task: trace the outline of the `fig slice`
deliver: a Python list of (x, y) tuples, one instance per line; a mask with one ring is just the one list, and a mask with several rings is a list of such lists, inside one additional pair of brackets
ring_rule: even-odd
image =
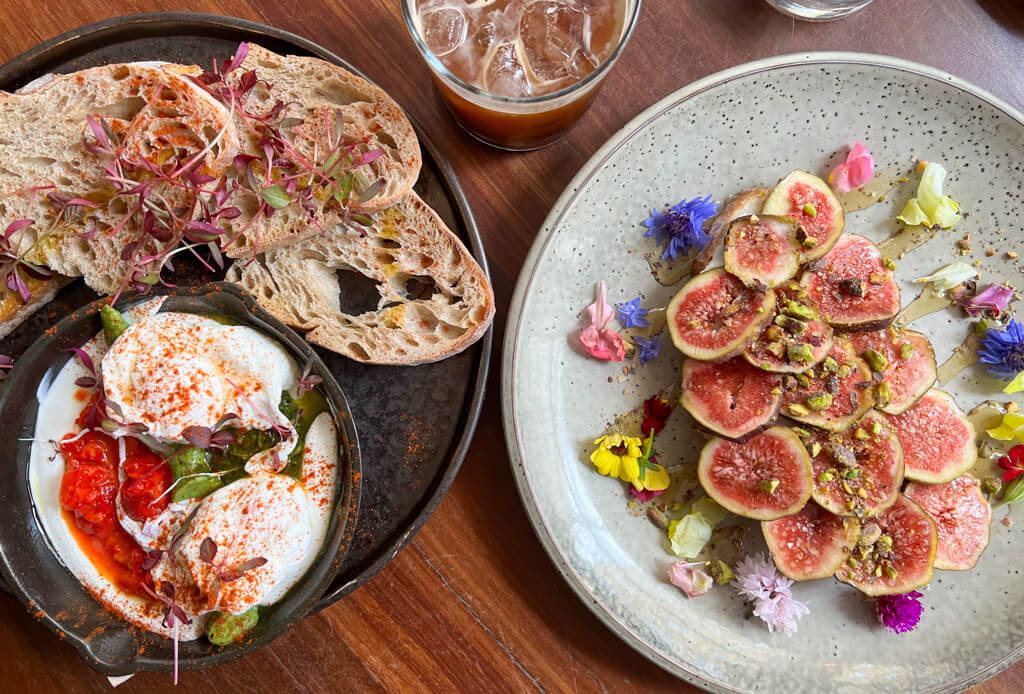
[(723, 362), (707, 362), (691, 359), (685, 360), (682, 371), (682, 384), (680, 402), (701, 426), (722, 437), (738, 441), (747, 440), (772, 425), (776, 419), (781, 402), (781, 377), (756, 368), (740, 357)]
[(742, 352), (758, 334), (773, 314), (775, 303), (774, 290), (761, 292), (747, 287), (737, 278), (720, 267), (704, 272), (690, 279), (670, 302), (667, 311), (669, 331), (674, 344), (686, 356), (707, 361), (718, 361), (728, 359)]
[(770, 521), (763, 521), (761, 525), (763, 534), (776, 566), (781, 573), (796, 581), (811, 580), (830, 577), (849, 557), (856, 544), (860, 533), (858, 520), (836, 516), (810, 500), (798, 513)]
[(695, 273), (699, 273), (704, 271), (712, 261), (718, 248), (722, 243), (731, 222), (740, 217), (759, 213), (765, 199), (770, 191), (763, 188), (753, 188), (739, 192), (727, 200), (720, 209), (713, 221), (708, 234), (712, 240), (696, 255), (693, 267)]
[(905, 459), (905, 474), (907, 479), (932, 484), (941, 484), (955, 479), (972, 467), (977, 459), (976, 436), (974, 428), (950, 394), (937, 389), (931, 389), (916, 403), (901, 414), (888, 416), (888, 423), (903, 444)]
[(783, 427), (773, 427), (744, 443), (738, 443), (715, 437), (702, 450), (698, 467), (698, 477), (705, 491), (724, 508), (738, 515), (759, 520), (773, 520), (797, 512), (807, 503), (811, 493), (811, 469), (808, 455), (801, 442), (791, 430)]
[(730, 225), (724, 245), (724, 265), (727, 271), (735, 275), (748, 286), (760, 289), (779, 286), (795, 276), (800, 266), (800, 245), (797, 239), (797, 228), (794, 222), (788, 218), (768, 215), (751, 215), (734, 220)]
[(856, 356), (848, 339), (836, 336), (829, 354), (820, 365), (800, 374), (784, 376), (782, 411), (788, 418), (833, 432), (843, 432), (855, 424), (873, 407), (874, 401), (870, 368), (863, 360)]
[(931, 579), (937, 548), (937, 528), (931, 518), (918, 504), (899, 494), (893, 505), (878, 517), (862, 524), (862, 537), (851, 556), (836, 572), (836, 578), (853, 585), (869, 596), (889, 595), (908, 592), (924, 585)]
[(795, 170), (782, 179), (768, 196), (761, 210), (762, 214), (783, 216), (793, 220), (802, 231), (802, 259), (806, 262), (820, 258), (830, 251), (842, 234), (845, 227), (845, 218), (842, 206), (831, 189), (822, 179), (803, 171)]
[(992, 510), (982, 493), (979, 480), (968, 472), (951, 481), (937, 485), (918, 483), (908, 484), (905, 491), (906, 496), (920, 505), (937, 525), (938, 541), (935, 568), (950, 570), (968, 570), (974, 567), (989, 543)]
[(815, 501), (833, 514), (866, 518), (878, 515), (894, 503), (904, 482), (904, 454), (899, 440), (886, 423), (884, 415), (876, 412), (868, 412), (858, 425), (842, 433), (811, 432), (804, 442), (811, 456), (814, 478), (812, 494)]
[(890, 327), (878, 331), (850, 334), (849, 338), (857, 354), (864, 359), (874, 371), (881, 374), (882, 382), (875, 390), (875, 407), (889, 414), (900, 414), (917, 402), (934, 384), (937, 372), (936, 361), (932, 346), (926, 335), (912, 330), (900, 330)]
[(834, 336), (831, 326), (819, 319), (816, 308), (800, 285), (794, 281), (776, 289), (776, 308), (772, 319), (751, 345), (744, 351), (744, 357), (752, 364), (764, 370), (779, 373), (800, 373), (821, 362), (832, 348)]
[(818, 307), (823, 319), (839, 331), (858, 332), (878, 330), (889, 325), (901, 310), (900, 291), (891, 269), (887, 268), (881, 253), (874, 243), (860, 235), (846, 234), (838, 241), (829, 253), (809, 266), (801, 278), (801, 283)]

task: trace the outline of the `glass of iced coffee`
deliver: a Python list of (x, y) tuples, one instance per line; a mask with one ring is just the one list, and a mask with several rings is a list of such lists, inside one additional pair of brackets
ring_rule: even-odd
[(403, 0), (403, 12), (412, 37), (431, 69), (445, 101), (460, 125), (475, 137), (492, 146), (512, 150), (537, 149), (553, 142), (576, 122), (595, 97), (601, 81), (621, 53), (637, 21), (641, 0)]

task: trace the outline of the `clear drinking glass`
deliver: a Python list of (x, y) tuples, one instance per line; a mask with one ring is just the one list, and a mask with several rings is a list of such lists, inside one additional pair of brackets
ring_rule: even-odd
[[(446, 104), (458, 123), (473, 136), (491, 146), (516, 151), (536, 149), (550, 144), (571, 128), (586, 110), (598, 92), (601, 81), (618, 58), (631, 35), (639, 15), (641, 0), (609, 0), (624, 6), (621, 29), (615, 37), (611, 52), (587, 74), (580, 79), (552, 92), (531, 96), (509, 96), (488, 91), (454, 74), (428, 46), (422, 35), (417, 0), (403, 0), (403, 13), (412, 38), (430, 68)], [(465, 30), (455, 22), (449, 24), (451, 44), (461, 46), (464, 41), (477, 40), (477, 36), (468, 37)], [(489, 4), (483, 0), (451, 0), (450, 5), (470, 9)], [(544, 0), (523, 0), (526, 7)], [(564, 0), (568, 4), (594, 0)], [(449, 5), (440, 0), (434, 5)]]
[(830, 21), (848, 16), (866, 7), (873, 0), (766, 0), (768, 4), (783, 13), (796, 18), (808, 21)]

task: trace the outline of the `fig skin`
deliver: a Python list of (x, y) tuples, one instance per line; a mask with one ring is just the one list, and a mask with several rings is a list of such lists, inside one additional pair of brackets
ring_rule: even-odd
[[(860, 523), (854, 518), (836, 516), (810, 500), (798, 513), (772, 521), (762, 521), (761, 528), (768, 548), (779, 571), (784, 575), (796, 581), (814, 580), (833, 576), (835, 572), (850, 556), (860, 534)], [(794, 546), (788, 546), (783, 535), (787, 532), (807, 529), (807, 525), (813, 525), (816, 532), (822, 525), (828, 529), (841, 530), (841, 534), (827, 547), (815, 547), (813, 551), (818, 554), (818, 567), (812, 570), (801, 570), (796, 564), (800, 557), (786, 560), (788, 554), (805, 552), (807, 547), (815, 539), (819, 539), (817, 535), (803, 542), (800, 536)]]
[[(800, 170), (794, 170), (780, 181), (765, 200), (761, 213), (789, 217), (798, 225), (806, 225), (812, 228), (819, 228), (827, 221), (824, 238), (818, 239), (816, 244), (802, 249), (802, 262), (809, 262), (820, 258), (829, 252), (842, 235), (845, 228), (845, 215), (842, 205), (832, 190), (821, 178)], [(801, 206), (794, 202), (791, 195), (794, 190), (799, 190), (804, 194), (808, 193), (820, 198), (831, 210), (832, 218), (825, 221), (826, 209), (816, 209), (812, 217)]]
[[(790, 429), (776, 426), (745, 443), (741, 444), (715, 437), (703, 447), (698, 465), (698, 478), (706, 493), (724, 508), (738, 515), (757, 520), (774, 520), (797, 512), (807, 503), (811, 494), (811, 469), (809, 457), (801, 442)], [(716, 486), (716, 479), (726, 484), (739, 482), (744, 488), (739, 490), (733, 489), (733, 493), (747, 495), (749, 501), (740, 501), (729, 496), (727, 490)], [(777, 493), (789, 497), (789, 503), (783, 506), (765, 504), (763, 500)], [(759, 461), (751, 459), (758, 448), (767, 448), (770, 454)], [(783, 448), (791, 457), (786, 461), (771, 447)], [(770, 483), (773, 478), (777, 485), (770, 490), (759, 487), (764, 483)], [(784, 471), (779, 467), (788, 466)]]
[[(691, 415), (702, 428), (717, 436), (738, 442), (745, 442), (772, 426), (777, 419), (782, 399), (780, 385), (780, 377), (756, 368), (738, 356), (726, 362), (710, 363), (688, 358), (683, 364), (680, 403)], [(723, 421), (733, 417), (738, 409), (749, 409), (761, 408), (760, 412), (754, 411), (747, 416), (748, 425), (740, 425)], [(728, 406), (728, 411), (716, 414), (711, 408)]]
[[(739, 354), (759, 335), (762, 328), (772, 317), (776, 300), (774, 291), (759, 292), (743, 285), (741, 281), (721, 268), (713, 268), (691, 278), (672, 299), (667, 308), (667, 324), (674, 345), (686, 356), (705, 361), (723, 361)], [(734, 335), (714, 346), (700, 346), (699, 340), (714, 338), (727, 329)]]
[[(761, 290), (777, 287), (791, 280), (800, 269), (800, 246), (797, 240), (797, 227), (790, 218), (771, 215), (752, 215), (735, 219), (730, 225), (726, 235), (724, 251), (724, 267), (749, 287)], [(772, 254), (780, 267), (774, 274), (762, 273), (758, 268), (747, 266), (740, 250), (744, 246), (754, 244), (755, 261)]]
[[(838, 580), (851, 584), (869, 596), (875, 597), (909, 592), (928, 583), (932, 577), (938, 542), (936, 524), (918, 504), (900, 494), (893, 506), (873, 521), (881, 530), (881, 535), (871, 546), (854, 549), (853, 558), (857, 563), (855, 567), (848, 562), (840, 566), (835, 575)], [(883, 537), (889, 537), (896, 564), (890, 567), (896, 571), (896, 575), (891, 575), (884, 570), (883, 559), (874, 554)], [(907, 565), (907, 560), (919, 563), (916, 574)], [(879, 577), (874, 575), (876, 569), (881, 569)]]
[[(919, 483), (909, 483), (905, 490), (906, 496), (917, 503), (934, 519), (938, 531), (938, 546), (934, 568), (946, 570), (969, 570), (974, 568), (990, 542), (991, 508), (982, 493), (979, 480), (968, 472), (946, 484), (934, 485)], [(957, 562), (950, 554), (956, 544), (962, 544), (967, 533), (974, 533), (980, 529), (980, 534), (974, 540), (974, 546), (963, 562)], [(946, 499), (954, 501), (954, 508), (944, 508)], [(968, 527), (972, 519), (978, 519), (977, 528)], [(952, 518), (950, 514), (958, 514), (960, 518)], [(980, 510), (983, 517), (977, 515)]]

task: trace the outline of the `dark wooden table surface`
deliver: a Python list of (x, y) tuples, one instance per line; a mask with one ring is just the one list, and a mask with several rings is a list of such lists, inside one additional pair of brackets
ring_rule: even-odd
[[(604, 141), (643, 108), (673, 90), (710, 73), (756, 58), (817, 49), (856, 50), (894, 55), (939, 67), (981, 86), (1018, 107), (1024, 107), (1024, 2), (1020, 0), (880, 0), (852, 18), (824, 25), (795, 22), (773, 12), (760, 0), (646, 0), (635, 35), (593, 107), (571, 134), (550, 148), (529, 154), (506, 154), (479, 145), (455, 126), (431, 86), (429, 75), (408, 37), (395, 0), (0, 0), (0, 62), (50, 37), (89, 22), (135, 12), (165, 10), (214, 12), (263, 22), (297, 32), (348, 58), (384, 87), (421, 122), (450, 158), (470, 200), (486, 245), (499, 306), (495, 328), (500, 338), (511, 292), (528, 249), (550, 206), (574, 173)], [(182, 689), (213, 692), (372, 691), (434, 692), (563, 691), (696, 691), (652, 665), (621, 642), (592, 615), (561, 580), (534, 535), (515, 489), (502, 434), (498, 391), (500, 355), (496, 354), (487, 402), (471, 452), (445, 501), (415, 540), (374, 579), (328, 610), (310, 617), (266, 649), (230, 665), (181, 676)], [(72, 651), (35, 622), (13, 599), (0, 596), (0, 691), (44, 693), (110, 690), (106, 679), (85, 667)], [(974, 690), (976, 694), (1014, 694), (1024, 691), (1024, 661)], [(144, 673), (121, 685), (119, 692), (171, 691), (169, 675)]]

